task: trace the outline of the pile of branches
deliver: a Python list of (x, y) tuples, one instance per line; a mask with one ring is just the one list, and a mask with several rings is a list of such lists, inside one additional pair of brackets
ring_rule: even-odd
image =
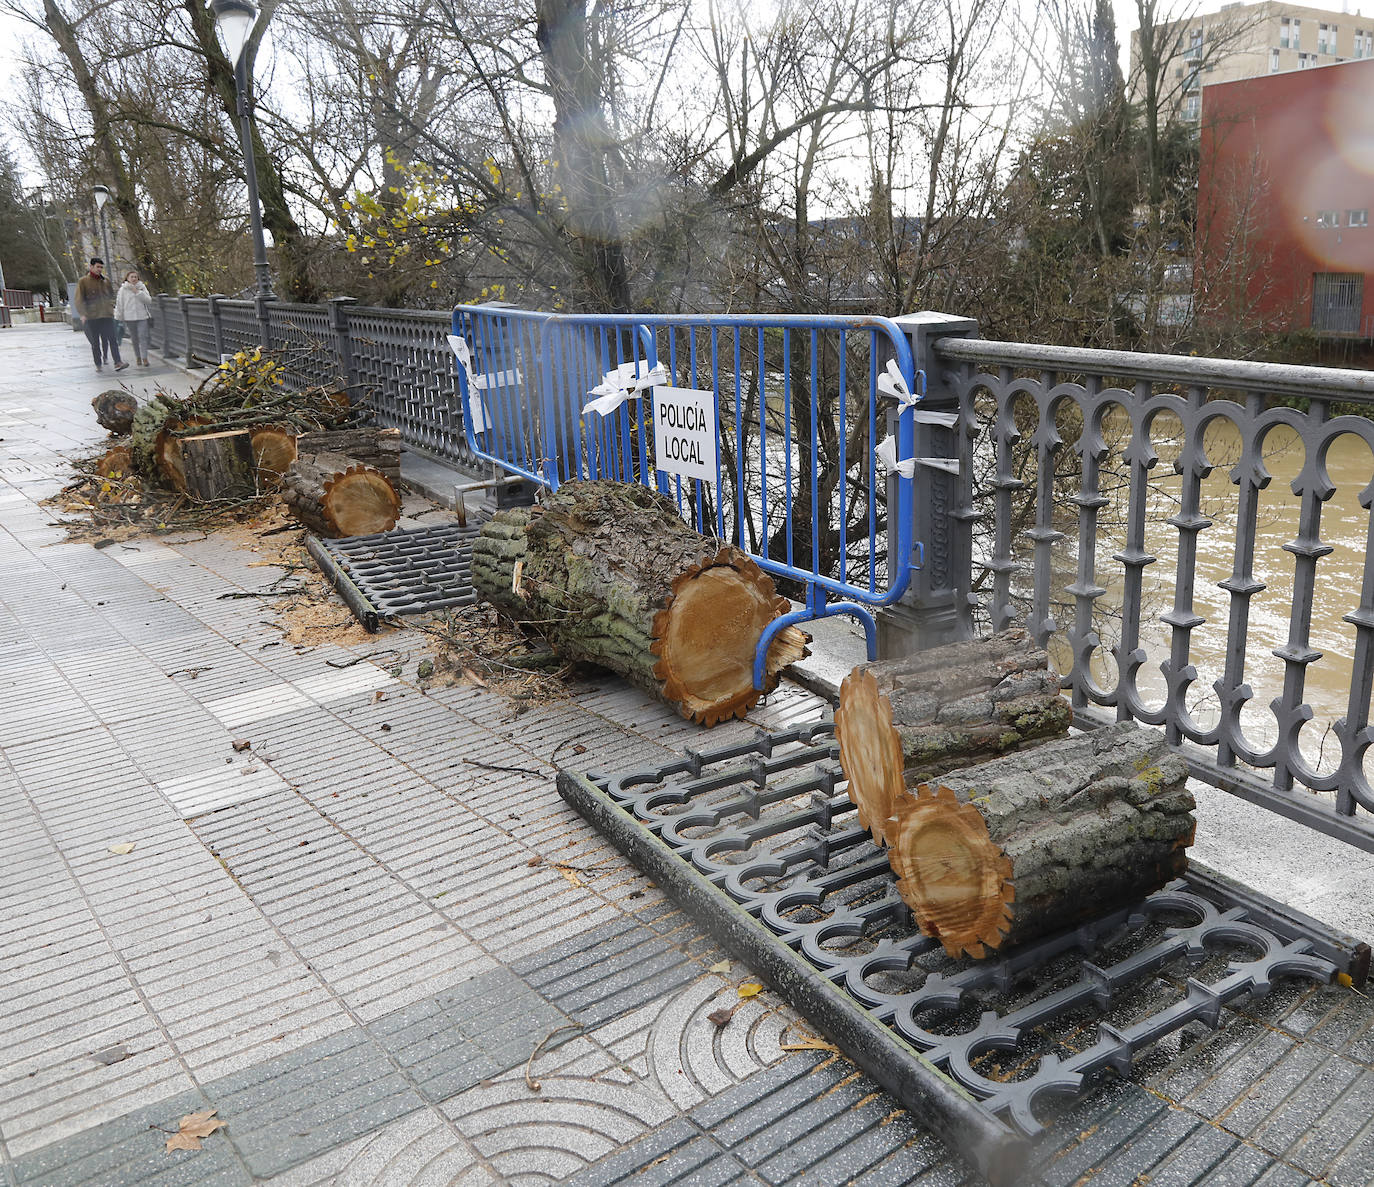
[(249, 498), (206, 501), (192, 500), (185, 491), (180, 442), (186, 436), (237, 429), (249, 430), (267, 449), (273, 439), (292, 440), (299, 433), (352, 426), (358, 420), (345, 393), (335, 385), (318, 385), (291, 391), (285, 382), (291, 371), (308, 370), (323, 348), (313, 343), (285, 349), (240, 351), (217, 367), (186, 397), (160, 387), (133, 412), (131, 431), (114, 437), (103, 453), (73, 462), (74, 479), (52, 502), (64, 512), (85, 514), (87, 526), (68, 525), (76, 534), (118, 537), (137, 533), (211, 528), (245, 519), (263, 511), (276, 492), (269, 490)]
[(133, 469), (147, 483), (184, 490), (178, 441), (185, 436), (233, 430), (272, 431), (281, 436), (346, 427), (357, 421), (346, 393), (336, 385), (316, 385), (293, 391), (284, 386), (289, 369), (306, 361), (318, 350), (314, 345), (288, 349), (239, 351), (204, 379), (188, 397), (178, 397), (161, 389), (136, 411), (133, 423), (131, 444)]

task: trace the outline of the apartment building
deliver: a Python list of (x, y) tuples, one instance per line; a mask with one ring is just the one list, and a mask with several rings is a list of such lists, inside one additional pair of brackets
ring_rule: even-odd
[(1230, 316), (1274, 330), (1308, 330), (1320, 335), (1374, 339), (1374, 228), (1369, 225), (1374, 199), (1374, 59), (1206, 86), (1201, 128), (1198, 198), (1198, 308), (1212, 316)]
[[(1270, 0), (1255, 4), (1229, 3), (1216, 12), (1162, 25), (1157, 35), (1168, 63), (1161, 81), (1160, 105), (1165, 119), (1199, 120), (1203, 86), (1341, 62), (1374, 58), (1374, 15), (1303, 7)], [(1131, 35), (1132, 101), (1141, 102), (1139, 30)]]

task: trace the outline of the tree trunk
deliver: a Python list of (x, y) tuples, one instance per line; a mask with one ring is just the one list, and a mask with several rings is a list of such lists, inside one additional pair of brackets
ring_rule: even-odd
[(302, 454), (323, 453), (337, 453), (382, 472), (394, 485), (400, 482), (400, 462), (401, 442), (399, 429), (369, 426), (356, 428), (302, 433), (296, 440), (297, 451)]
[[(565, 483), (539, 507), (508, 510), (494, 516), (474, 543), (472, 569), (474, 588), (496, 607), (542, 633), (560, 658), (605, 666), (705, 726), (745, 714), (761, 697), (751, 681), (755, 651), (765, 625), (791, 608), (777, 593), (770, 578), (741, 551), (698, 535), (681, 520), (670, 500), (640, 485), (595, 481)], [(808, 636), (794, 626), (776, 635), (767, 655), (764, 692), (776, 688), (782, 668), (807, 654)]]
[(1010, 630), (986, 640), (955, 643), (895, 659), (857, 666), (842, 684), (835, 721), (840, 757), (861, 822), (881, 844), (900, 792), (910, 783), (985, 760), (1036, 739), (1065, 733), (1072, 719), (1072, 709), (1048, 663), (1047, 653), (1035, 647), (1023, 630)]
[(246, 429), (184, 437), (180, 442), (186, 489), (191, 497), (201, 501), (236, 500), (254, 497), (258, 490), (251, 436)]
[(389, 530), (395, 526), (400, 510), (400, 496), (385, 474), (336, 452), (298, 456), (282, 479), (282, 497), (291, 513), (308, 528), (320, 535), (335, 537), (366, 535)]
[(1031, 750), (972, 767), (901, 793), (887, 830), (890, 862), (899, 879), (897, 887), (923, 932), (940, 940), (952, 957), (964, 953), (975, 958), (1076, 924), (1147, 896), (1184, 871), (1195, 829), (1193, 797), (1187, 788), (1187, 766), (1157, 731), (1122, 722), (1104, 729), (1051, 741)]
[(131, 430), (131, 448), (135, 470), (148, 482), (171, 487), (182, 493), (186, 491), (181, 442), (174, 434), (181, 430), (206, 424), (208, 420), (203, 416), (184, 416), (185, 404), (160, 392), (139, 407), (135, 414)]
[(260, 488), (264, 490), (276, 489), (280, 486), (283, 476), (298, 456), (298, 439), (295, 429), (287, 425), (262, 425), (250, 429), (252, 451)]
[(102, 393), (92, 399), (91, 403), (99, 425), (120, 436), (129, 433), (132, 428), (134, 416), (137, 410), (137, 401), (130, 392), (120, 389), (114, 389)]

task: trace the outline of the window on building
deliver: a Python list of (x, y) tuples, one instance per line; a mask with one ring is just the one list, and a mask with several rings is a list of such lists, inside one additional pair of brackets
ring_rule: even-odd
[(1280, 71), (1280, 51), (1277, 49), (1271, 49), (1270, 56), (1269, 70), (1271, 73)]
[(1200, 94), (1191, 94), (1186, 96), (1182, 108), (1182, 118), (1187, 121), (1197, 121), (1200, 116)]
[(1316, 226), (1323, 228), (1331, 228), (1339, 226), (1339, 212), (1334, 210), (1318, 210), (1316, 217)]
[(1296, 45), (1292, 35), (1292, 27), (1290, 18), (1284, 17), (1280, 23), (1280, 35), (1279, 44), (1280, 48), (1290, 48)]
[(1337, 48), (1336, 44), (1338, 28), (1337, 26), (1321, 23), (1318, 28), (1317, 49), (1319, 53), (1335, 53)]
[(1360, 273), (1313, 273), (1312, 326), (1315, 330), (1337, 333), (1358, 333), (1363, 302), (1364, 275)]
[(1353, 56), (1357, 59), (1374, 57), (1374, 31), (1356, 29), (1354, 36), (1354, 47)]
[(1185, 92), (1190, 93), (1198, 91), (1200, 87), (1199, 73), (1197, 69), (1192, 69), (1188, 74), (1184, 84), (1184, 88)]
[(1201, 57), (1203, 52), (1203, 32), (1200, 30), (1195, 30), (1190, 34), (1189, 45), (1184, 55), (1187, 59), (1197, 59)]
[(1299, 68), (1307, 68), (1313, 64), (1312, 60), (1314, 56), (1303, 53), (1298, 54)]
[(1347, 213), (1347, 222), (1350, 227), (1368, 227), (1368, 209), (1349, 210)]

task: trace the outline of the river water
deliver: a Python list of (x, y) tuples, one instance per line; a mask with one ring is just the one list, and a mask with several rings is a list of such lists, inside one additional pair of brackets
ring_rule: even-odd
[[(1345, 434), (1329, 448), (1327, 469), (1337, 493), (1323, 506), (1320, 536), (1334, 550), (1318, 562), (1309, 644), (1323, 655), (1307, 668), (1305, 698), (1315, 714), (1299, 736), (1304, 755), (1322, 771), (1337, 766), (1340, 744), (1328, 728), (1347, 713), (1355, 630), (1342, 616), (1358, 608), (1370, 513), (1359, 505), (1359, 493), (1374, 480), (1374, 459), (1361, 439)], [(1277, 733), (1269, 703), (1282, 691), (1285, 664), (1271, 653), (1288, 641), (1295, 557), (1282, 547), (1297, 536), (1300, 503), (1290, 486), (1304, 464), (1304, 445), (1292, 430), (1280, 425), (1265, 438), (1265, 466), (1273, 479), (1260, 495), (1253, 575), (1267, 587), (1251, 599), (1245, 678), (1255, 693), (1240, 717), (1247, 740), (1258, 749), (1269, 746)], [(1207, 622), (1192, 633), (1191, 659), (1199, 675), (1186, 700), (1195, 721), (1206, 727), (1218, 719), (1218, 702), (1211, 684), (1223, 674), (1230, 595), (1217, 584), (1233, 573), (1238, 488), (1228, 475), (1240, 452), (1239, 434), (1226, 422), (1214, 422), (1204, 443), (1214, 469), (1202, 484), (1202, 512), (1213, 524), (1199, 533), (1192, 606)], [(1178, 512), (1183, 480), (1172, 468), (1181, 444), (1181, 424), (1165, 415), (1157, 420), (1151, 437), (1160, 460), (1151, 472), (1145, 549), (1159, 559), (1144, 570), (1141, 645), (1149, 656), (1138, 676), (1139, 687), (1151, 705), (1163, 704), (1165, 687), (1159, 664), (1168, 657), (1172, 631), (1159, 617), (1172, 607), (1177, 578), (1178, 531), (1166, 519)], [(1124, 541), (1125, 483), (1113, 505), (1103, 510), (1097, 550), (1097, 582), (1109, 590), (1097, 603), (1096, 627), (1108, 647), (1118, 639), (1123, 567), (1113, 556)], [(1076, 523), (1060, 523), (1068, 538), (1055, 549), (1057, 624), (1065, 632), (1073, 623), (1072, 598), (1062, 592), (1076, 577)], [(1108, 688), (1116, 683), (1115, 663), (1109, 654), (1097, 653), (1094, 674)], [(1054, 658), (1062, 671), (1068, 660), (1067, 647), (1057, 644)], [(1116, 423), (1118, 440), (1125, 437), (1125, 423)], [(1118, 461), (1115, 467), (1124, 480), (1127, 467)]]

